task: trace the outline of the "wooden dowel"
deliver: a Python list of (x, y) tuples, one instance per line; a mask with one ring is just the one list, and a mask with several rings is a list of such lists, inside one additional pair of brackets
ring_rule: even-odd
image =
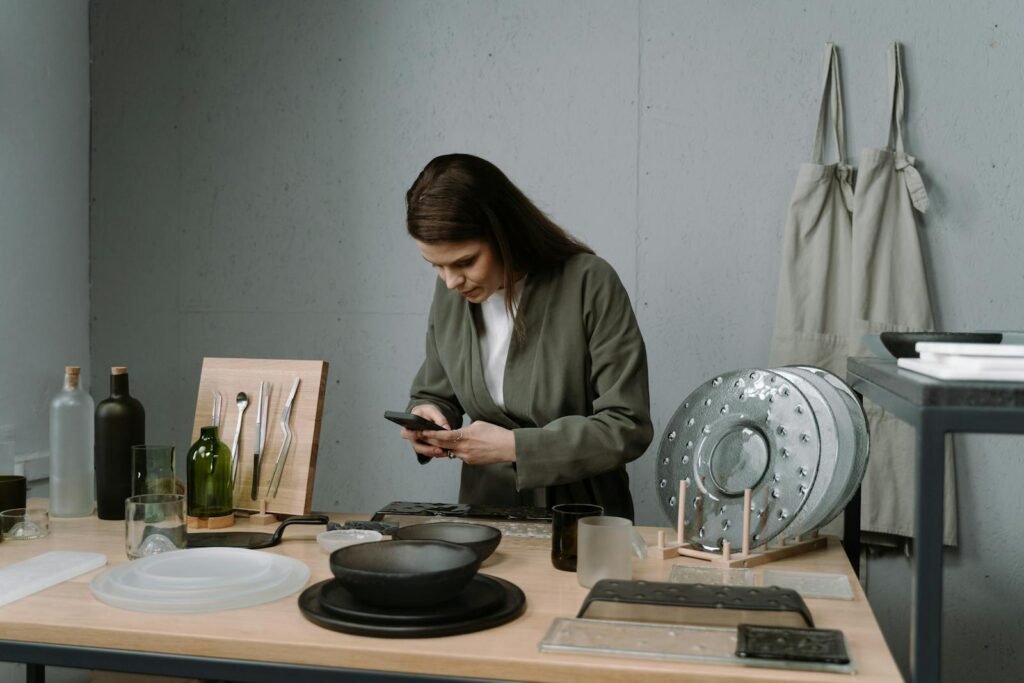
[(724, 562), (728, 563), (731, 558), (731, 545), (729, 541), (724, 541), (722, 548), (722, 557)]
[(749, 555), (750, 549), (750, 519), (751, 497), (752, 493), (750, 488), (744, 489), (744, 503), (742, 519), (742, 553), (744, 556)]
[(685, 519), (685, 506), (687, 485), (685, 479), (681, 479), (679, 483), (678, 511), (677, 522), (677, 543), (679, 547), (683, 546)]

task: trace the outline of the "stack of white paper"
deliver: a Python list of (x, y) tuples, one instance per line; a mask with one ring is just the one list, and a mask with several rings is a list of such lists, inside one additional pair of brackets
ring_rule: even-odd
[(921, 358), (901, 358), (897, 360), (899, 367), (941, 379), (1024, 382), (1024, 345), (1016, 344), (978, 344), (919, 342), (915, 347)]

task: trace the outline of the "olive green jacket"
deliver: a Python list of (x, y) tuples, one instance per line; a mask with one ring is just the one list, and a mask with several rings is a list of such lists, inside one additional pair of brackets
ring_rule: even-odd
[(606, 514), (634, 518), (625, 464), (641, 456), (652, 439), (646, 351), (628, 296), (614, 269), (599, 257), (584, 253), (549, 271), (530, 274), (525, 282), (518, 315), (524, 316), (525, 336), (512, 338), (504, 378), (504, 411), (493, 402), (485, 383), (476, 319), (480, 309), (437, 280), (426, 337), (426, 358), (412, 385), (410, 407), (427, 402), (440, 407), (453, 429), (462, 425), (462, 415), (514, 430), (516, 462), (462, 468), (460, 502), (501, 506), (594, 503), (604, 506)]

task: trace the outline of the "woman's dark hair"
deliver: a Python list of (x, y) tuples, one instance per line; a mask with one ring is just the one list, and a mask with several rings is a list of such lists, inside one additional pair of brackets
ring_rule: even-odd
[[(451, 154), (435, 157), (424, 168), (406, 194), (408, 233), (417, 240), (428, 243), (451, 242), (485, 239), (494, 247), (503, 266), (503, 288), (510, 293), (517, 276), (541, 271), (564, 262), (574, 255), (594, 252), (551, 220), (493, 164), (481, 158), (466, 154)], [(513, 298), (510, 294), (505, 300), (509, 314), (513, 313)], [(521, 332), (518, 315), (515, 327)]]

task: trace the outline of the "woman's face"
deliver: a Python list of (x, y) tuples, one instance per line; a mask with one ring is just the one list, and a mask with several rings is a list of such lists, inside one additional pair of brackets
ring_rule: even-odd
[(487, 240), (475, 240), (429, 243), (415, 240), (424, 259), (433, 266), (450, 291), (455, 290), (472, 303), (481, 303), (503, 286), (503, 269), (500, 259), (492, 245)]

